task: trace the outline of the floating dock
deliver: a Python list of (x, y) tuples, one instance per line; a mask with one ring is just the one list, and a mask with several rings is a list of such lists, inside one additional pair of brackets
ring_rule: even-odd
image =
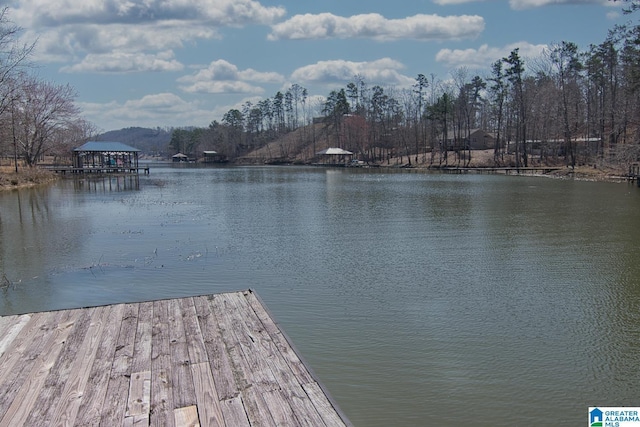
[(222, 294), (0, 317), (0, 426), (222, 426), (350, 426), (349, 422), (302, 361), (255, 293), (248, 291)]

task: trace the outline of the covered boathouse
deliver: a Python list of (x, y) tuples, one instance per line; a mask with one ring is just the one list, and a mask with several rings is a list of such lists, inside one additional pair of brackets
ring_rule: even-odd
[(120, 142), (90, 141), (73, 150), (73, 172), (121, 172), (138, 173), (141, 168), (148, 174), (148, 168), (142, 168), (139, 165), (139, 156), (140, 150)]

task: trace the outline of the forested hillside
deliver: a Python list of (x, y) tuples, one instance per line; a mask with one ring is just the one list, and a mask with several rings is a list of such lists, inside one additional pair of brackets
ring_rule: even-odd
[[(170, 143), (171, 149), (195, 157), (204, 150), (215, 150), (230, 160), (255, 163), (314, 162), (316, 151), (331, 145), (348, 150), (367, 163), (382, 163), (402, 157), (407, 164), (468, 166), (476, 151), (492, 150), (491, 165), (525, 167), (536, 164), (627, 168), (640, 159), (640, 25), (630, 24), (613, 29), (602, 43), (582, 48), (569, 41), (551, 44), (539, 58), (524, 58), (518, 48), (491, 64), (489, 71), (481, 75), (464, 68), (455, 70), (443, 80), (432, 74), (418, 74), (412, 87), (398, 88), (371, 84), (357, 75), (343, 87), (334, 89), (325, 97), (310, 98), (306, 89), (296, 84), (270, 98), (246, 103), (239, 109), (230, 109), (220, 121), (213, 121), (208, 128), (174, 130)], [(483, 135), (483, 142), (473, 141), (474, 135)]]
[(137, 127), (131, 127), (118, 130), (114, 130), (97, 135), (96, 140), (103, 141), (115, 141), (123, 143), (139, 149), (146, 155), (163, 157), (169, 155), (168, 150), (168, 144), (170, 140), (173, 129), (154, 128), (156, 129)]

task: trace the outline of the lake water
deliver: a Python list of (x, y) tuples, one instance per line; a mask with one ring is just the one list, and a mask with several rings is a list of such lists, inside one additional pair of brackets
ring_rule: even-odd
[(588, 406), (640, 406), (640, 189), (632, 185), (493, 175), (444, 175), (413, 171), (282, 167), (176, 168), (169, 165), (153, 167), (147, 177), (101, 177), (96, 180), (65, 179), (50, 187), (0, 193), (0, 315), (252, 289), (258, 293), (293, 343), (355, 426), (448, 426), (581, 425), (587, 418)]

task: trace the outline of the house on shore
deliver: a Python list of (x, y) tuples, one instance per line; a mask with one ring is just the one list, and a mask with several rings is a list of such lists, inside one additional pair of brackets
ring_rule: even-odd
[(440, 139), (441, 144), (450, 150), (462, 149), (467, 150), (485, 150), (495, 148), (496, 139), (495, 135), (478, 128), (475, 129), (465, 130), (452, 130), (448, 131), (446, 137), (441, 136)]

